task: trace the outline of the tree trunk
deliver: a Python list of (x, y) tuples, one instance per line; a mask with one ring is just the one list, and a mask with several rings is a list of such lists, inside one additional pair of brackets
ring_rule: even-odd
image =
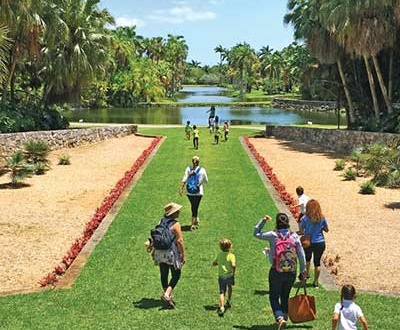
[(388, 94), (389, 100), (393, 101), (393, 49), (391, 49), (390, 52), (389, 65), (388, 82)]
[(352, 127), (355, 122), (356, 117), (355, 114), (354, 106), (352, 100), (344, 73), (342, 65), (340, 58), (337, 62), (338, 69), (341, 79), (345, 94), (348, 105), (349, 113), (349, 119), (350, 125), (348, 125), (348, 127)]
[(363, 57), (366, 68), (370, 87), (371, 95), (373, 102), (374, 113), (376, 118), (379, 122), (380, 119), (380, 115), (379, 106), (377, 99), (375, 87), (374, 77), (373, 76), (369, 62), (367, 57), (364, 55)]
[(376, 55), (372, 56), (372, 57), (375, 69), (378, 79), (382, 94), (389, 114), (392, 113), (392, 107), (391, 100), (389, 99), (387, 91), (384, 80), (383, 81), (382, 73), (380, 69), (380, 66), (377, 58)]

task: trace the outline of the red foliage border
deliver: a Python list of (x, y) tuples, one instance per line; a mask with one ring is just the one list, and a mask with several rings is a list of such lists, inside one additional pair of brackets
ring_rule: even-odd
[(144, 150), (140, 156), (135, 162), (129, 171), (125, 172), (124, 177), (117, 182), (115, 186), (103, 200), (101, 206), (96, 209), (95, 213), (87, 224), (82, 236), (76, 239), (69, 251), (63, 258), (61, 263), (56, 266), (53, 271), (39, 281), (40, 286), (44, 287), (53, 284), (58, 281), (58, 277), (62, 276), (71, 265), (80, 252), (92, 236), (95, 231), (108, 213), (123, 191), (130, 182), (146, 160), (159, 143), (162, 137), (156, 137), (148, 148)]
[(266, 161), (264, 157), (259, 154), (252, 143), (250, 142), (248, 137), (244, 137), (244, 140), (252, 154), (257, 161), (259, 165), (268, 178), (271, 183), (275, 189), (278, 193), (281, 199), (288, 207), (290, 212), (291, 212), (295, 219), (297, 219), (299, 215), (299, 210), (295, 207), (296, 203), (295, 199), (286, 191), (284, 184), (280, 182), (277, 176), (273, 173), (273, 169)]

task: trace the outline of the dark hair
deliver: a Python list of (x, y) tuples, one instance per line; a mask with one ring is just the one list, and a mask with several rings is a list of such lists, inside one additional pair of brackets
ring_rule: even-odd
[(284, 213), (278, 213), (276, 216), (276, 228), (279, 229), (285, 229), (289, 228), (289, 220), (288, 216)]
[(356, 294), (356, 290), (354, 286), (353, 285), (347, 284), (348, 285), (344, 285), (341, 290), (341, 300), (353, 300)]
[(303, 194), (304, 192), (304, 191), (303, 187), (299, 186), (296, 188), (296, 192), (298, 196), (299, 194), (299, 196)]
[(188, 119), (187, 124), (190, 124), (190, 121)]
[(193, 125), (193, 129), (196, 129), (198, 127), (195, 125)]

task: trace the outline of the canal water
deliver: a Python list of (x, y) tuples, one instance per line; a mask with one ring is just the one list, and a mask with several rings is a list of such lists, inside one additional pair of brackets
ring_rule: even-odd
[[(232, 98), (224, 95), (224, 89), (219, 87), (209, 86), (187, 86), (181, 91), (183, 96), (179, 99), (178, 103), (191, 103), (191, 106), (166, 106), (152, 106), (146, 105), (129, 108), (118, 108), (90, 109), (76, 110), (65, 113), (66, 118), (71, 122), (78, 121), (104, 123), (123, 123), (146, 124), (180, 124), (184, 125), (189, 120), (192, 125), (208, 125), (208, 112), (209, 106), (196, 106), (196, 103), (215, 103), (216, 113), (221, 121), (228, 121), (232, 125), (247, 125), (256, 124), (263, 125), (267, 124), (280, 125), (302, 124), (310, 121), (316, 124), (337, 124), (338, 119), (336, 113), (332, 111), (319, 112), (315, 111), (292, 111), (259, 106), (219, 106), (218, 103), (227, 102), (231, 102)], [(345, 117), (342, 115), (340, 124), (345, 126)]]

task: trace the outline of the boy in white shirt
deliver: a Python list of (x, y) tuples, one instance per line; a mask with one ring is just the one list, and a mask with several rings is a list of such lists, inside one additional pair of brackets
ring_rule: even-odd
[(307, 202), (310, 200), (310, 197), (305, 194), (304, 191), (303, 187), (299, 186), (296, 189), (296, 193), (298, 197), (298, 203), (296, 206), (296, 207), (300, 207), (300, 211), (299, 216), (296, 220), (298, 224), (299, 232), (301, 232), (301, 228), (300, 225), (302, 217), (305, 215), (306, 207)]

